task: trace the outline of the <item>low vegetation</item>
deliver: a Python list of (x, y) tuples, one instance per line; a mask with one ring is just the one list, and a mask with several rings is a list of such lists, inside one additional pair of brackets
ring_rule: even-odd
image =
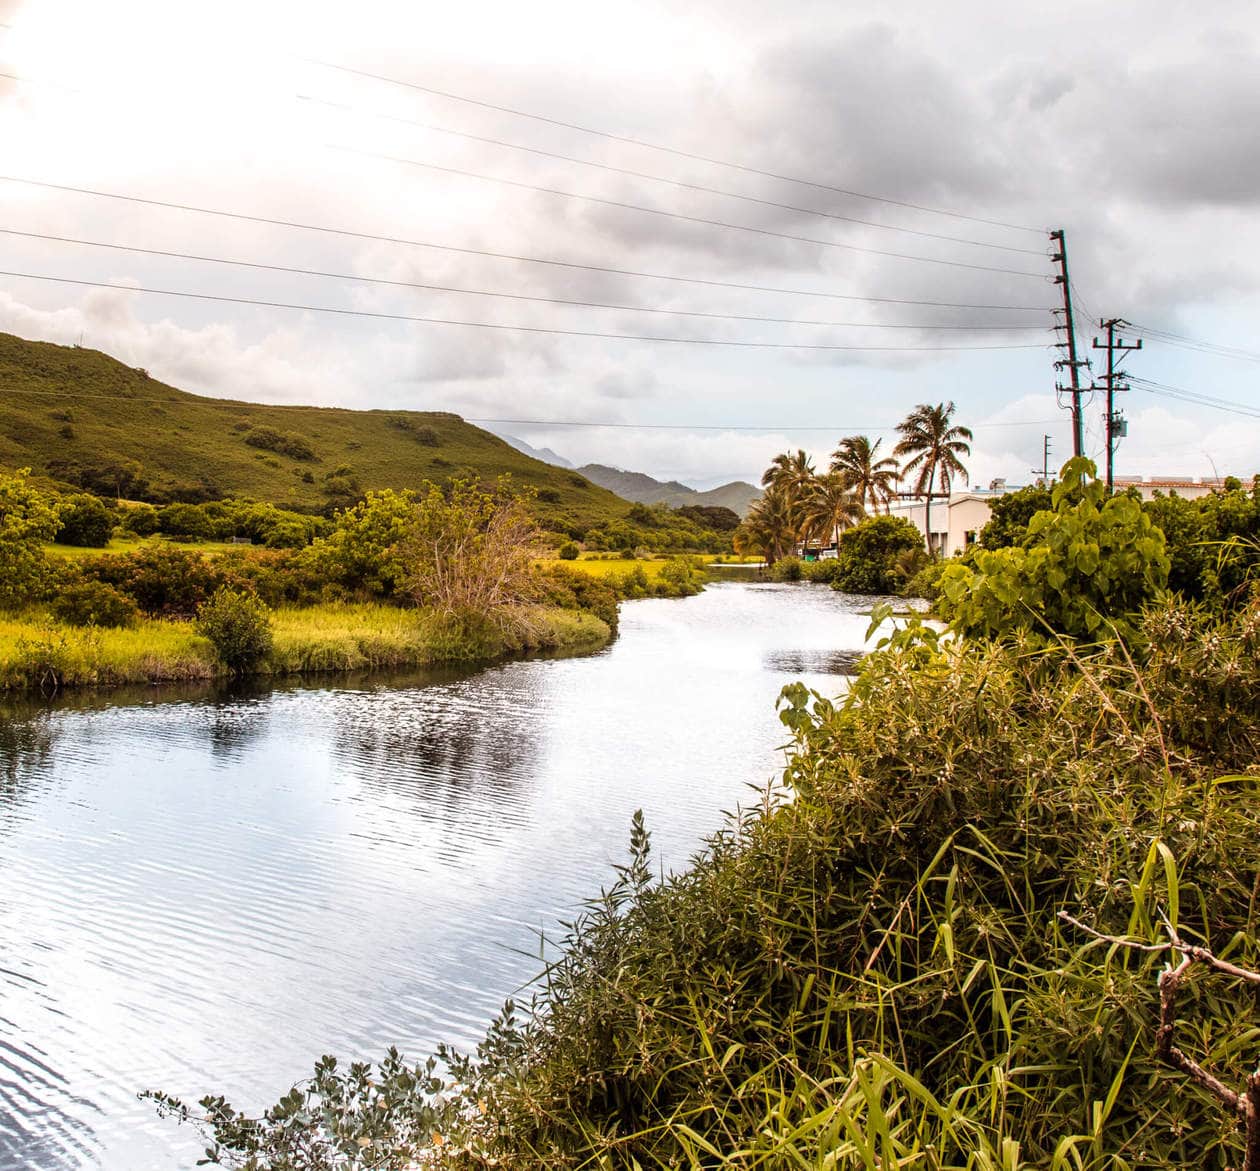
[[(322, 1060), (314, 1075), (261, 1117), (242, 1116), (217, 1097), (192, 1108), (158, 1095), (160, 1109), (204, 1128), (214, 1164), (254, 1169), (423, 1166), (459, 1168), (890, 1168), (1098, 1171), (1253, 1166), (1260, 1127), (1248, 1122), (1260, 1034), (1254, 977), (1260, 958), (1260, 592), (1253, 586), (1219, 606), (1161, 591), (1158, 569), (1142, 588), (1095, 589), (1096, 626), (1065, 615), (1053, 637), (1036, 635), (1016, 603), (989, 613), (988, 595), (1039, 588), (1023, 562), (1009, 583), (957, 577), (961, 624), (948, 636), (913, 621), (885, 639), (839, 702), (794, 685), (784, 690), (780, 715), (794, 743), (780, 790), (715, 836), (687, 871), (658, 880), (641, 818), (631, 828), (631, 855), (610, 886), (568, 929), (525, 1009), (509, 1004), (471, 1056), (444, 1050), (428, 1065), (408, 1066), (393, 1052), (377, 1070)], [(1026, 558), (1059, 559), (1097, 585), (1117, 582), (1135, 541), (1148, 568), (1167, 555), (1130, 507), (1099, 502), (1084, 469), (1069, 466), (1048, 519), (1030, 519)], [(967, 606), (990, 615), (973, 628)]]

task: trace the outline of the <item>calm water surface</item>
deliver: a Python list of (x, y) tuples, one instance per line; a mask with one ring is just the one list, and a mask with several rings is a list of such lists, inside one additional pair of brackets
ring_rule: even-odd
[(333, 682), (230, 696), (196, 693), (78, 698), (47, 708), (12, 706), (0, 716), (0, 1169), (168, 1171), (192, 1166), (201, 1151), (192, 1131), (155, 1118), (135, 1092), (153, 1086), (193, 1098), (211, 1090), (251, 1109), (272, 1103), (325, 1052), (370, 1060), (392, 1044), (420, 1059), (441, 1039), (471, 1046), (494, 1011), (538, 970), (539, 937), (599, 889), (624, 855), (632, 811), (644, 808), (659, 864), (677, 868), (737, 804), (750, 804), (780, 767), (785, 733), (773, 710), (778, 688), (795, 677), (834, 694), (861, 647), (871, 600), (849, 599), (822, 588), (723, 583), (690, 600), (628, 603), (619, 640), (595, 657), (517, 662), (475, 674)]

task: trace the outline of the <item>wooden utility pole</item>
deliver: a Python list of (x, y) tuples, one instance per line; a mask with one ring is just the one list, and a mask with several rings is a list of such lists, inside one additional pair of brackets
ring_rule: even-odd
[(1037, 468), (1030, 469), (1034, 475), (1040, 475), (1043, 486), (1049, 487), (1050, 483), (1049, 470), (1049, 460), (1052, 436), (1048, 434), (1043, 434), (1043, 464), (1039, 473)]
[(1055, 369), (1068, 369), (1070, 377), (1070, 388), (1056, 384), (1056, 390), (1061, 392), (1070, 389), (1073, 431), (1073, 454), (1078, 457), (1084, 453), (1084, 427), (1079, 368), (1090, 363), (1078, 359), (1069, 274), (1065, 233), (1062, 228), (1049, 233), (1050, 238), (1059, 250), (1050, 257), (1059, 267), (1059, 275), (1053, 279), (1062, 289), (1064, 321), (1058, 328), (1066, 331), (1066, 341), (1056, 344), (1061, 348), (1067, 348), (1067, 359), (1056, 361)]
[(1116, 439), (1127, 434), (1127, 425), (1122, 414), (1115, 410), (1115, 393), (1129, 389), (1123, 380), (1126, 376), (1125, 372), (1116, 369), (1116, 355), (1142, 349), (1141, 338), (1132, 344), (1126, 344), (1122, 338), (1117, 338), (1117, 330), (1129, 324), (1121, 318), (1100, 320), (1100, 327), (1107, 331), (1107, 340), (1102, 344), (1096, 336), (1093, 340), (1093, 349), (1107, 350), (1107, 369), (1103, 388), (1106, 392), (1106, 481), (1108, 493), (1114, 489), (1114, 453)]

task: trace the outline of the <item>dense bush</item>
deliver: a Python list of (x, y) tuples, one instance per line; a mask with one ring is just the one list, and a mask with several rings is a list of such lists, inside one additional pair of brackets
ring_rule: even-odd
[(245, 591), (224, 587), (215, 592), (199, 609), (196, 621), (196, 629), (212, 643), (221, 662), (235, 675), (241, 675), (261, 664), (271, 652), (273, 641), (270, 611), (262, 601)]
[(29, 470), (25, 469), (12, 474), (0, 474), (0, 608), (11, 608), (27, 604), (44, 596), (52, 582), (52, 570), (43, 546), (55, 536), (60, 523), (56, 502), (31, 485), (28, 478)]
[(391, 598), (400, 594), (410, 570), (402, 545), (413, 533), (416, 523), (416, 500), (414, 494), (387, 489), (368, 493), (365, 499), (340, 513), (329, 535), (310, 546), (311, 564), (329, 580), (351, 591), (361, 591), (370, 597)]
[(55, 618), (70, 625), (80, 626), (125, 627), (133, 625), (140, 615), (134, 600), (114, 587), (100, 581), (86, 580), (66, 584), (56, 591), (51, 604), (51, 610)]
[(568, 561), (573, 561), (578, 559), (580, 551), (578, 545), (572, 542), (566, 542), (559, 547), (558, 554), (560, 559)]
[(1126, 495), (1108, 497), (1091, 461), (1078, 457), (1065, 464), (1052, 496), (1055, 511), (1034, 514), (1023, 546), (974, 552), (974, 567), (953, 563), (940, 578), (937, 609), (960, 633), (1003, 637), (1027, 631), (1080, 638), (1098, 637), (1112, 627), (1126, 628), (1130, 618), (1166, 585), (1169, 566), (1163, 534), (1144, 513), (1138, 501)]
[(225, 582), (222, 566), (197, 553), (162, 544), (147, 545), (127, 554), (98, 556), (85, 563), (80, 569), (85, 579), (105, 582), (135, 600), (140, 609), (150, 616), (193, 618), (201, 605)]
[(141, 537), (154, 535), (158, 532), (160, 523), (157, 509), (152, 505), (145, 503), (138, 503), (122, 509), (121, 527)]
[(278, 453), (299, 461), (314, 461), (317, 457), (315, 451), (305, 439), (295, 434), (281, 432), (268, 426), (258, 426), (250, 429), (244, 436), (244, 442), (253, 447)]
[(613, 585), (590, 574), (560, 566), (552, 566), (539, 574), (538, 600), (546, 604), (589, 611), (604, 622), (614, 633), (618, 626), (618, 594)]
[(203, 507), (188, 503), (176, 503), (164, 507), (158, 511), (158, 531), (164, 535), (180, 540), (192, 541), (209, 539), (214, 535), (211, 521)]
[(928, 559), (923, 547), (923, 539), (913, 524), (904, 518), (886, 515), (869, 517), (841, 534), (832, 579), (833, 588), (844, 592), (874, 595), (898, 594)]
[(114, 527), (114, 516), (111, 510), (94, 495), (80, 494), (62, 498), (59, 509), (60, 526), (54, 541), (66, 545), (88, 547), (103, 547), (108, 544)]
[(980, 531), (976, 543), (980, 548), (991, 550), (1023, 544), (1028, 534), (1028, 526), (1034, 514), (1053, 509), (1051, 488), (1041, 485), (1032, 485), (994, 497), (990, 502), (990, 519)]

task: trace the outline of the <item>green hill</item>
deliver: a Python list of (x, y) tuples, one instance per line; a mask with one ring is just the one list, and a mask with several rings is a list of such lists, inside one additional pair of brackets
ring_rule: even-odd
[(575, 532), (627, 516), (629, 503), (577, 473), (530, 458), (497, 437), (448, 413), (265, 405), (195, 395), (169, 386), (99, 351), (26, 340), (0, 332), (0, 466), (30, 467), (37, 476), (99, 492), (156, 501), (245, 497), (314, 513), (350, 502), (364, 489), (417, 487), (467, 474), (484, 481), (509, 472), (516, 484), (537, 490), (539, 519), (550, 528)]

